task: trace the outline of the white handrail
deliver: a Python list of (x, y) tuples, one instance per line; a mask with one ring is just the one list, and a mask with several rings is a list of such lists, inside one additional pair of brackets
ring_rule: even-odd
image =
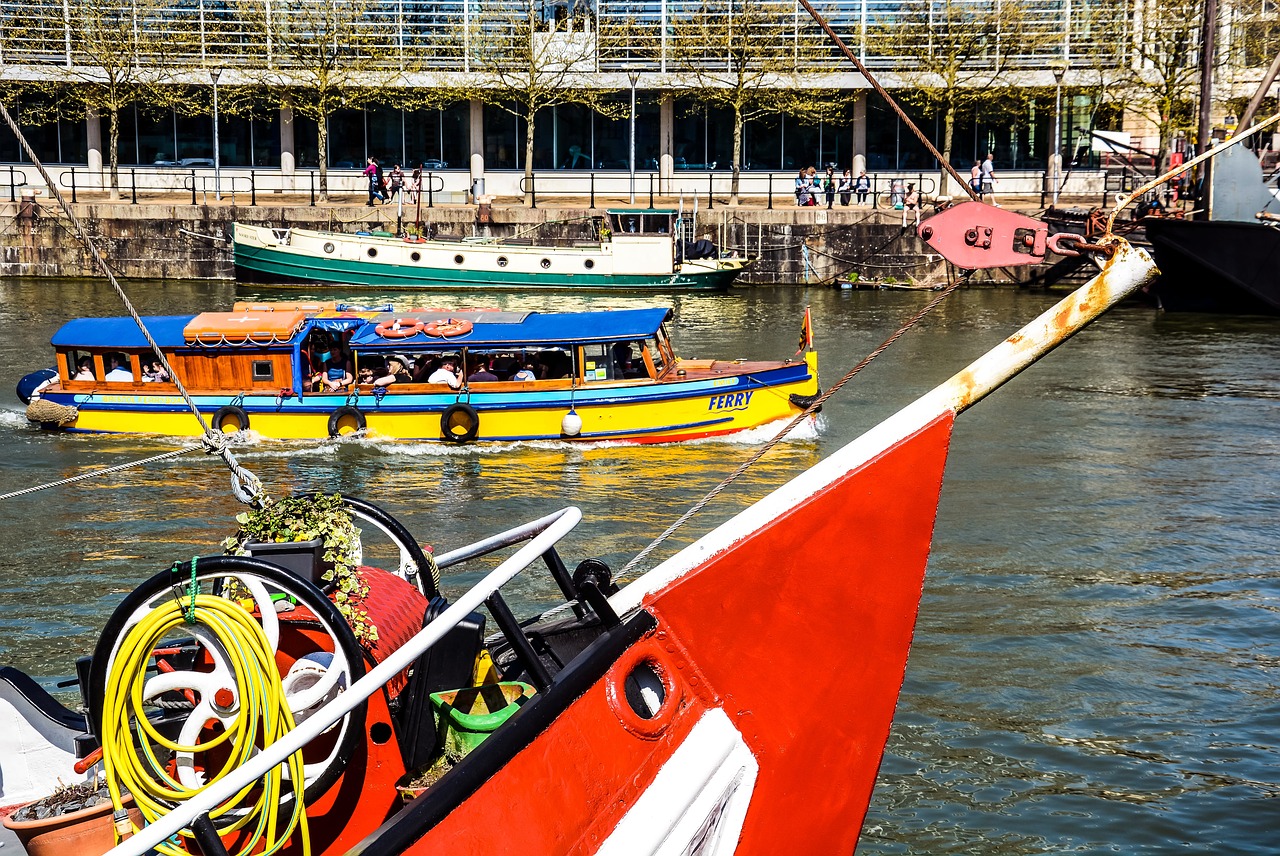
[(570, 506), (519, 528), (526, 532), (540, 527), (542, 531), (451, 605), (439, 616), (350, 687), (310, 716), (277, 742), (268, 747), (224, 778), (213, 783), (170, 813), (147, 826), (109, 852), (109, 856), (139, 856), (189, 825), (202, 813), (209, 812), (278, 765), (364, 701), (412, 663), (470, 613), (481, 607), (488, 597), (549, 549), (581, 521), (581, 509)]

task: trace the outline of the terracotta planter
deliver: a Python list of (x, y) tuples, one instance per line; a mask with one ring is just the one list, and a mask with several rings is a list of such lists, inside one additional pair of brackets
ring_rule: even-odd
[[(3, 825), (14, 832), (29, 856), (101, 856), (115, 846), (112, 803), (106, 801), (95, 806), (55, 817), (29, 821), (16, 821), (12, 814), (3, 818)], [(132, 798), (128, 797), (125, 801), (134, 824), (140, 827), (143, 822), (141, 814), (133, 804)]]

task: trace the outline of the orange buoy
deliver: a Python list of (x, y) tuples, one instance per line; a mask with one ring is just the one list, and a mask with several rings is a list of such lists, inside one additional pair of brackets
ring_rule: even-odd
[(465, 335), (473, 330), (473, 323), (468, 320), (450, 318), (438, 320), (428, 323), (423, 327), (423, 331), (426, 335), (441, 338), (450, 338)]
[(411, 337), (424, 330), (424, 323), (416, 318), (399, 318), (378, 323), (374, 331), (383, 338), (398, 339)]

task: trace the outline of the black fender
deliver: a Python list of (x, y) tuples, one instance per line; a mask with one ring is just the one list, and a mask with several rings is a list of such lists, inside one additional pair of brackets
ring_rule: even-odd
[(216, 431), (225, 432), (224, 423), (230, 421), (236, 425), (236, 432), (244, 431), (249, 429), (250, 421), (249, 416), (243, 408), (233, 405), (220, 407), (212, 416), (211, 427)]
[(336, 409), (331, 415), (328, 422), (328, 436), (335, 438), (340, 436), (341, 421), (348, 418), (354, 419), (357, 431), (363, 431), (367, 426), (365, 414), (358, 408), (347, 404)]
[(475, 409), (468, 404), (461, 402), (456, 402), (444, 410), (441, 417), (441, 429), (444, 439), (456, 443), (464, 443), (475, 439), (478, 435), (480, 424), (479, 415)]

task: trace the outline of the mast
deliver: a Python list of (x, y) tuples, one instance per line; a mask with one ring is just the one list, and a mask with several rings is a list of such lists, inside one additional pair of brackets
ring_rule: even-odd
[[(1212, 148), (1210, 111), (1212, 104), (1213, 69), (1215, 59), (1218, 10), (1218, 0), (1205, 0), (1201, 39), (1199, 109), (1197, 133), (1197, 151), (1201, 154)], [(1203, 199), (1207, 200), (1206, 209), (1197, 219), (1212, 219), (1212, 211), (1211, 164), (1206, 163), (1201, 172), (1200, 181)]]

